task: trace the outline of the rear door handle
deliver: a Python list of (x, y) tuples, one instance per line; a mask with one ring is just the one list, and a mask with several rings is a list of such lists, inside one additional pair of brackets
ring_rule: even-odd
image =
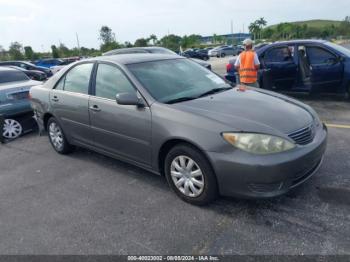
[(53, 96), (52, 101), (56, 102), (60, 101), (59, 100), (57, 96)]
[(99, 112), (102, 110), (96, 105), (92, 105), (94, 106), (89, 107), (89, 109), (95, 112)]

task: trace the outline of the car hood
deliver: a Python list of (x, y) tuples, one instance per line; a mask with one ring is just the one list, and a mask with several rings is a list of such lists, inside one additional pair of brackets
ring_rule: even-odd
[(270, 92), (266, 92), (251, 88), (246, 89), (242, 92), (240, 88), (235, 88), (224, 92), (198, 99), (176, 104), (173, 104), (177, 109), (201, 116), (227, 126), (231, 130), (222, 130), (225, 131), (234, 131), (257, 132), (279, 135), (285, 135), (311, 124), (313, 120), (313, 116), (306, 105), (284, 96)]

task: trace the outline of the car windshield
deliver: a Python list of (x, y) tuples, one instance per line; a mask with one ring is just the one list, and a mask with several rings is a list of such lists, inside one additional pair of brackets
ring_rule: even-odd
[(148, 91), (156, 100), (165, 103), (171, 103), (171, 101), (176, 101), (180, 102), (186, 100), (195, 99), (204, 95), (222, 91), (231, 88), (224, 80), (215, 74), (194, 62), (187, 59), (174, 59), (172, 60), (165, 60), (148, 62), (128, 65), (129, 69)]
[(328, 43), (324, 43), (328, 46), (333, 48), (339, 52), (345, 55), (350, 57), (350, 49), (348, 49), (342, 46), (329, 42), (326, 42)]
[(29, 79), (26, 74), (18, 70), (7, 70), (5, 71), (0, 71), (0, 84), (11, 82), (24, 81), (30, 80)]

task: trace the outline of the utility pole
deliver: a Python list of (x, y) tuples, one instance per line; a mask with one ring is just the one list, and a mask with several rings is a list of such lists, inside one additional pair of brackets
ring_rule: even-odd
[(76, 36), (78, 51), (79, 53), (78, 54), (80, 55), (80, 46), (78, 34), (76, 31)]
[(231, 20), (231, 31), (232, 43), (232, 47), (234, 45), (234, 41), (233, 28), (233, 20)]

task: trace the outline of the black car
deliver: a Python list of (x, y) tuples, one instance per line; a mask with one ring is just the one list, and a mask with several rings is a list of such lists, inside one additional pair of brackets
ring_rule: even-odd
[(28, 70), (34, 70), (43, 72), (48, 76), (46, 77), (50, 77), (53, 75), (50, 69), (45, 67), (37, 66), (29, 62), (23, 61), (3, 61), (5, 62), (0, 62), (0, 66), (15, 66)]
[(16, 66), (8, 66), (8, 67), (21, 71), (27, 75), (30, 79), (38, 81), (43, 81), (47, 79), (47, 74), (41, 71), (35, 70), (29, 70)]
[[(132, 48), (124, 48), (112, 50), (107, 52), (102, 55), (104, 56), (117, 55), (122, 54), (126, 54), (145, 53), (155, 54), (174, 55), (178, 55), (178, 54), (166, 48), (160, 47), (136, 47)], [(196, 58), (189, 58), (193, 61), (210, 70), (211, 70), (211, 64)]]
[(189, 50), (184, 51), (182, 55), (189, 58), (193, 58), (200, 59), (205, 61), (209, 60), (209, 56), (207, 52), (205, 52), (198, 50), (193, 49), (189, 49)]

